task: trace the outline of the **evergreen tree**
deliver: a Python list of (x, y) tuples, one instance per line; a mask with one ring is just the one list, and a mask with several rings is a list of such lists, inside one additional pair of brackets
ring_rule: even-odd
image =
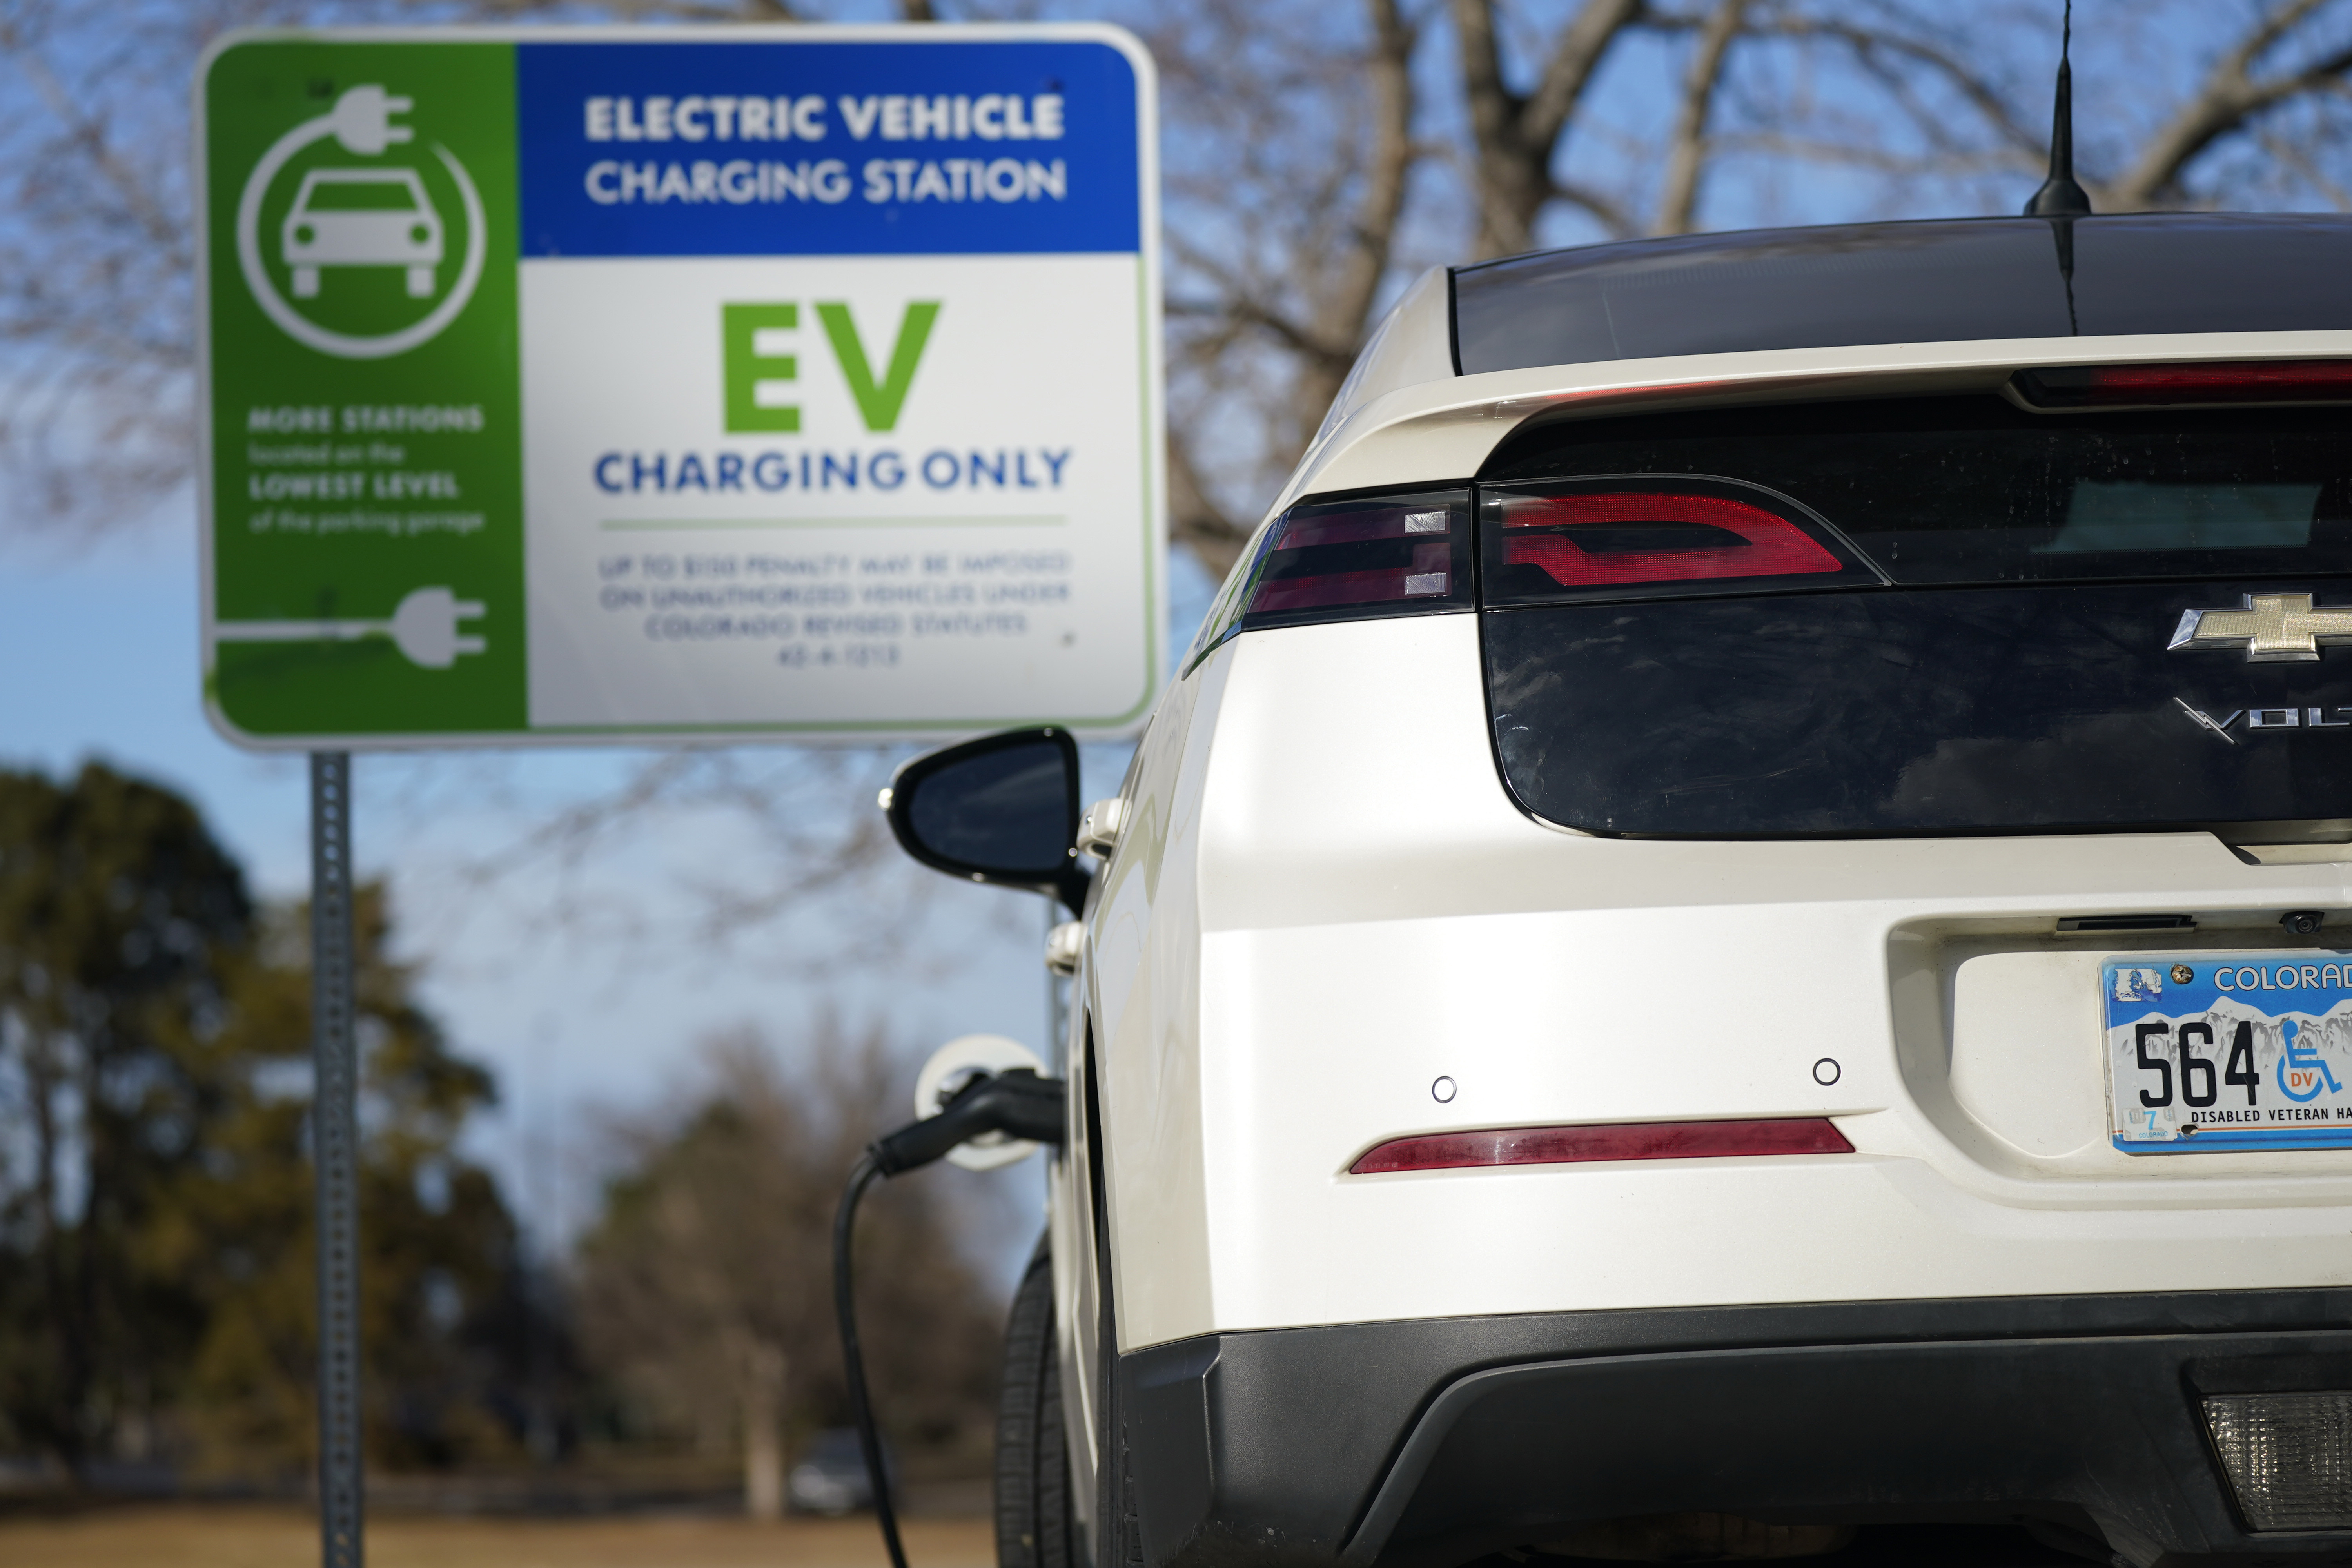
[[(47, 1450), (77, 1472), (96, 1457), (177, 1457), (210, 1471), (289, 1473), (305, 1467), (313, 1439), (312, 1193), (307, 1145), (310, 1043), (307, 910), (257, 907), (240, 869), (184, 799), (93, 763), (65, 785), (34, 773), (0, 773), (0, 1444)], [(495, 1327), (511, 1321), (520, 1277), (514, 1224), (491, 1177), (456, 1149), (467, 1118), (494, 1098), (489, 1076), (459, 1058), (415, 998), (415, 973), (392, 958), (385, 899), (372, 886), (358, 900), (355, 950), (364, 1076), (362, 1226), (362, 1328), (372, 1451), (381, 1463), (437, 1463), (511, 1447), (515, 1361)]]

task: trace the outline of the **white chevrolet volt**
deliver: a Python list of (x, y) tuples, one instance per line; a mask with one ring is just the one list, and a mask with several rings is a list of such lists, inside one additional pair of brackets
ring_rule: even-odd
[(1480, 1558), (1690, 1560), (1838, 1553), (1905, 1527), (2007, 1531), (2024, 1550), (2135, 1564), (2352, 1561), (2352, 220), (2173, 216), (1919, 222), (1614, 243), (1429, 273), (1381, 327), (1157, 709), (1117, 798), (1080, 809), (1069, 739), (1051, 730), (995, 736), (909, 763), (890, 797), (900, 837), (934, 866), (1061, 895), (1080, 916), (1055, 942), (1076, 975), (1049, 1238), (1015, 1313), (1000, 1514), (1007, 1563), (1043, 1568), (1446, 1568)]

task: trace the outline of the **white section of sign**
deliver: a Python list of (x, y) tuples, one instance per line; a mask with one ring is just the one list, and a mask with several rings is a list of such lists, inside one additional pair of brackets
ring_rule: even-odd
[[(520, 270), (531, 725), (534, 730), (763, 728), (886, 732), (991, 725), (1042, 711), (1093, 729), (1131, 726), (1153, 695), (1160, 596), (1154, 550), (1142, 262), (1132, 255), (526, 260)], [(792, 326), (762, 325), (737, 345), (763, 362), (750, 400), (758, 409), (798, 408), (796, 432), (729, 433), (723, 307), (793, 305)], [(938, 307), (900, 405), (887, 407), (893, 352), (920, 303)], [(844, 363), (842, 308), (865, 364)]]

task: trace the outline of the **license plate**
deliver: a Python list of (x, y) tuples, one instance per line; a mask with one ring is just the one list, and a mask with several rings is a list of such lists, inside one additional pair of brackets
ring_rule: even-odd
[(2272, 1148), (2352, 1147), (2352, 952), (2290, 952), (2134, 956), (2105, 961), (2101, 969), (2113, 1146), (2131, 1153), (2187, 1153)]

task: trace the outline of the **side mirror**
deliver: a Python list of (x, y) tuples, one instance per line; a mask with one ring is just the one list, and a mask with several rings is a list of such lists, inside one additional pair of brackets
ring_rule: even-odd
[(925, 866), (972, 880), (1039, 892), (1056, 898), (1075, 913), (1081, 910), (1091, 879), (1078, 865), (1076, 837), (1080, 817), (1078, 752), (1067, 731), (1048, 727), (1003, 732), (942, 749), (904, 763), (880, 797), (892, 833), (908, 854)]

